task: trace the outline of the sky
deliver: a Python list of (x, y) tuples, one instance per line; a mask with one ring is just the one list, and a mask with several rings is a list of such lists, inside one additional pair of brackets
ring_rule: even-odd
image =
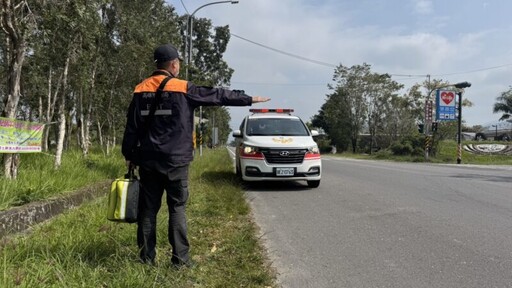
[[(311, 120), (326, 100), (326, 95), (331, 93), (326, 85), (333, 84), (334, 67), (340, 64), (348, 66), (370, 63), (373, 72), (392, 74), (392, 79), (404, 85), (403, 94), (416, 83), (421, 83), (430, 75), (431, 79), (440, 79), (453, 83), (467, 81), (473, 85), (463, 93), (463, 98), (470, 100), (475, 106), (462, 109), (462, 119), (469, 126), (485, 124), (500, 118), (501, 113), (495, 114), (492, 110), (497, 97), (512, 86), (512, 23), (509, 16), (512, 11), (512, 0), (293, 0), (239, 0), (239, 4), (223, 3), (206, 6), (196, 11), (194, 17), (211, 19), (214, 26), (229, 25), (232, 35), (223, 59), (235, 70), (231, 80), (231, 89), (241, 89), (251, 96), (266, 96), (272, 98), (270, 102), (254, 104), (252, 108), (291, 108), (306, 122)], [(166, 0), (180, 15), (192, 13), (202, 5), (217, 1), (191, 0)], [(231, 129), (236, 130), (245, 115), (249, 114), (249, 107), (230, 107)]]

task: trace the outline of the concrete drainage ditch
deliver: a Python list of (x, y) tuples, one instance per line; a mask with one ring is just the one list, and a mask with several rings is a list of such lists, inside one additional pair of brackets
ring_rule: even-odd
[(69, 209), (80, 206), (84, 202), (106, 194), (111, 184), (111, 180), (107, 181), (101, 182), (78, 190), (70, 194), (54, 199), (50, 199), (27, 204), (22, 206), (12, 208), (4, 211), (0, 211), (0, 239), (4, 237), (15, 233), (22, 232), (36, 224), (43, 222)]

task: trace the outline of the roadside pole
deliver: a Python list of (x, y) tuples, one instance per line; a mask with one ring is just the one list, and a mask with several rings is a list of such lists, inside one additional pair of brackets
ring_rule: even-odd
[(471, 87), (471, 83), (467, 82), (462, 82), (452, 85), (460, 90), (457, 93), (459, 97), (458, 110), (458, 122), (457, 153), (457, 164), (461, 164), (462, 160), (462, 149), (461, 145), (462, 133), (462, 95), (464, 91), (464, 87), (465, 88)]
[[(425, 137), (425, 160), (428, 160), (432, 139), (430, 139), (430, 131), (432, 131), (432, 103), (430, 100), (430, 94), (435, 90), (437, 90), (436, 95), (436, 131), (437, 129), (437, 124), (441, 121), (448, 121), (455, 120), (455, 109), (458, 113), (457, 119), (458, 123), (457, 148), (457, 165), (462, 162), (461, 156), (462, 152), (461, 146), (462, 128), (462, 94), (465, 88), (471, 87), (471, 83), (467, 82), (461, 82), (454, 84), (448, 84), (436, 87), (430, 90), (427, 96), (427, 99), (425, 103), (425, 125), (424, 129)], [(441, 88), (454, 87), (458, 89), (458, 92), (450, 91), (440, 91)], [(452, 106), (456, 104), (454, 94), (458, 94), (458, 106)]]
[(432, 122), (432, 100), (428, 99), (430, 98), (430, 92), (425, 102), (425, 120), (424, 127), (425, 143), (424, 147), (425, 155), (425, 161), (429, 161), (429, 154), (432, 143), (431, 139), (430, 138), (430, 133)]
[(462, 115), (462, 94), (463, 92), (461, 88), (457, 93), (458, 95), (458, 117), (457, 122), (458, 120), (457, 147), (457, 164), (461, 164), (462, 160), (462, 150), (461, 146), (462, 132), (462, 121), (461, 123)]

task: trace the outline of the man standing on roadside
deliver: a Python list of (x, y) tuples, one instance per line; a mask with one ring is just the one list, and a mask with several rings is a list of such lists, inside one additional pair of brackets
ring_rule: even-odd
[[(144, 263), (155, 263), (156, 253), (156, 221), (164, 190), (166, 191), (167, 203), (169, 212), (168, 239), (172, 248), (171, 264), (176, 267), (187, 266), (191, 264), (185, 212), (186, 203), (189, 195), (188, 186), (189, 163), (193, 160), (193, 143), (194, 109), (200, 106), (249, 106), (255, 103), (270, 101), (270, 97), (248, 96), (242, 91), (196, 86), (188, 81), (177, 79), (180, 68), (180, 59), (176, 48), (169, 43), (155, 48), (154, 59), (157, 70), (135, 87), (133, 98), (128, 109), (127, 119), (122, 146), (122, 152), (129, 166), (139, 166), (141, 189), (139, 197), (139, 210), (137, 240), (140, 251), (140, 260)], [(160, 97), (155, 97), (163, 81), (167, 81), (161, 88)]]

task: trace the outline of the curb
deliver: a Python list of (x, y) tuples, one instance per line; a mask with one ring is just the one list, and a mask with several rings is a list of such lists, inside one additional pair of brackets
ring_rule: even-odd
[(24, 231), (34, 225), (42, 222), (62, 213), (67, 210), (77, 207), (84, 202), (98, 197), (104, 195), (106, 195), (112, 181), (109, 180), (104, 182), (100, 182), (80, 189), (77, 191), (60, 198), (40, 201), (31, 203), (0, 212), (0, 239), (8, 235)]

